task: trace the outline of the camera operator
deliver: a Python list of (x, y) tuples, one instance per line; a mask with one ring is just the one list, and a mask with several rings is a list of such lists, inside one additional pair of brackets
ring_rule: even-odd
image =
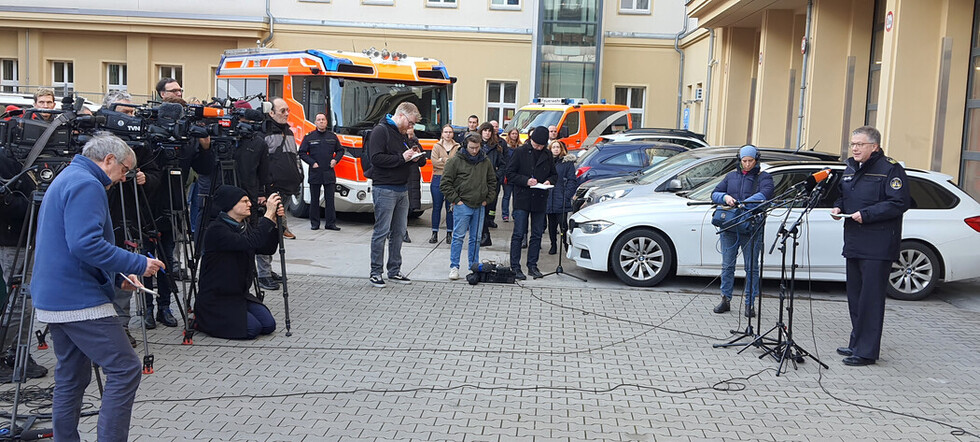
[[(14, 275), (18, 275), (26, 257), (25, 248), (18, 249), (20, 235), (30, 208), (30, 197), (35, 188), (35, 183), (30, 175), (24, 175), (16, 182), (9, 183), (8, 191), (0, 196), (0, 268), (5, 284), (11, 284)], [(10, 382), (15, 359), (17, 340), (20, 321), (19, 309), (15, 309), (13, 314), (7, 315), (5, 310), (3, 322), (7, 328), (2, 348), (7, 349), (0, 365), (0, 382)], [(0, 179), (9, 180), (20, 172), (22, 165), (3, 148), (0, 152)], [(29, 357), (25, 375), (30, 378), (38, 378), (46, 376), (48, 369), (36, 363), (33, 357)], [(32, 311), (31, 297), (25, 295), (24, 299), (26, 311)], [(20, 343), (25, 343), (32, 330), (25, 329), (20, 337)], [(13, 262), (16, 254), (18, 263)]]
[[(252, 130), (242, 131), (237, 147), (232, 154), (236, 173), (240, 187), (247, 193), (253, 204), (264, 204), (265, 200), (266, 187), (271, 184), (268, 162), (268, 148), (262, 133)], [(240, 118), (240, 122), (250, 125), (255, 125), (261, 122), (252, 119), (251, 113), (247, 113)], [(234, 107), (240, 109), (253, 109), (247, 101), (240, 101), (234, 102)], [(259, 114), (254, 117), (260, 119), (261, 111), (254, 111)]]
[[(210, 149), (210, 137), (198, 138), (191, 137), (183, 143), (178, 152), (178, 163), (182, 172), (181, 176), (187, 177), (191, 169), (197, 174), (196, 191), (197, 198), (190, 199), (198, 205), (191, 207), (190, 213), (191, 229), (196, 234), (205, 204), (212, 190), (212, 175), (219, 165)], [(182, 106), (187, 106), (187, 102), (180, 98), (172, 95), (177, 93), (160, 92), (164, 103), (178, 104)], [(200, 236), (195, 234), (195, 242), (199, 242)], [(168, 158), (160, 158), (166, 162)]]
[[(136, 168), (132, 177), (141, 190), (138, 194), (131, 185), (114, 186), (108, 190), (108, 198), (116, 245), (125, 249), (127, 236), (140, 246), (142, 252), (154, 252), (151, 242), (160, 239), (149, 236), (157, 234), (150, 229), (151, 220), (156, 214), (147, 211), (160, 188), (164, 178), (163, 172), (156, 160), (156, 154), (147, 144), (140, 141), (124, 140), (133, 150), (136, 155)], [(131, 344), (135, 347), (136, 341), (129, 330), (132, 292), (116, 289), (113, 303), (117, 314)], [(169, 303), (171, 288), (157, 275), (161, 282), (158, 286), (160, 297), (158, 301), (160, 307), (157, 319), (166, 325), (173, 327), (177, 325), (176, 320), (169, 311)], [(135, 114), (135, 109), (128, 106), (116, 106), (116, 110), (112, 111), (113, 103), (131, 103), (131, 95), (124, 91), (111, 91), (103, 98), (103, 108), (98, 111), (102, 114), (121, 112), (126, 109)], [(147, 310), (142, 319), (148, 329), (156, 328), (156, 321), (153, 314), (153, 296), (148, 294), (143, 294), (147, 300)], [(138, 229), (141, 224), (145, 228), (142, 232)]]
[(132, 95), (125, 91), (114, 90), (107, 93), (104, 97), (101, 110), (108, 110), (118, 112), (130, 116), (134, 116), (136, 108), (132, 104)]
[(250, 293), (255, 270), (253, 255), (257, 253), (270, 255), (278, 249), (278, 231), (275, 218), (284, 214), (279, 195), (274, 193), (265, 199), (265, 212), (255, 223), (249, 222), (252, 205), (251, 200), (244, 190), (233, 186), (223, 185), (215, 192), (213, 202), (221, 213), (209, 225), (204, 235), (199, 292), (195, 303), (196, 329), (215, 337), (229, 339), (252, 339), (275, 331), (276, 324), (269, 309), (256, 297)]
[[(34, 109), (45, 110), (54, 110), (56, 105), (55, 99), (54, 90), (49, 88), (38, 88), (34, 95)], [(32, 119), (39, 119), (50, 122), (54, 117), (53, 113), (43, 112), (45, 113), (36, 113), (32, 115)]]
[[(33, 273), (31, 288), (38, 320), (49, 324), (57, 364), (52, 405), (52, 423), (55, 440), (79, 440), (78, 425), (83, 396), (90, 381), (93, 362), (102, 368), (107, 376), (99, 414), (98, 441), (125, 441), (128, 436), (134, 398), (141, 379), (142, 363), (129, 344), (112, 306), (113, 285), (132, 290), (138, 282), (135, 274), (149, 276), (165, 266), (163, 262), (115, 247), (106, 189), (112, 185), (126, 180), (126, 174), (137, 166), (135, 154), (121, 139), (106, 133), (99, 133), (92, 137), (70, 163), (52, 182), (40, 207)], [(131, 274), (125, 281), (120, 274)]]

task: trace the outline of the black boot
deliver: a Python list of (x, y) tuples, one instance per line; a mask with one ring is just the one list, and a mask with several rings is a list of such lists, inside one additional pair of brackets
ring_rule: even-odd
[(722, 300), (713, 310), (714, 313), (719, 314), (724, 313), (730, 311), (730, 300), (723, 296)]
[(452, 243), (452, 232), (447, 232), (445, 241), (447, 245)]
[(406, 230), (403, 240), (404, 243), (410, 243), (412, 242), (409, 236), (408, 230), (407, 232)]
[(492, 246), (492, 241), (490, 236), (488, 232), (484, 232), (482, 237), (481, 240), (480, 246), (483, 247), (487, 247)]
[(492, 216), (492, 215), (487, 218), (486, 223), (489, 228), (498, 228), (498, 225), (496, 224), (494, 220), (495, 216)]
[(156, 321), (162, 324), (167, 327), (175, 327), (178, 325), (177, 321), (168, 308), (159, 307), (156, 316)]
[(431, 237), (428, 242), (428, 243), (433, 244), (437, 243), (439, 241), (438, 237), (438, 233), (437, 231), (433, 231)]
[(548, 253), (550, 255), (556, 255), (558, 250), (557, 249), (557, 245), (554, 243), (552, 243)]
[(156, 329), (156, 324), (152, 308), (148, 308), (144, 315), (143, 319), (146, 329)]

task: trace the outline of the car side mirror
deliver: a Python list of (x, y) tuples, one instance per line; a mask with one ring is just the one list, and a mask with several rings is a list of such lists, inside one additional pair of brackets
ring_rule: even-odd
[(670, 180), (667, 187), (667, 191), (672, 192), (677, 192), (682, 190), (682, 184), (680, 180), (678, 179), (674, 179)]

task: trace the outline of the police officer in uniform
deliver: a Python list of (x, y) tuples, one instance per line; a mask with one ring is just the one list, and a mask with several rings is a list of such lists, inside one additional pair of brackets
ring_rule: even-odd
[(892, 262), (898, 258), (901, 238), (903, 213), (911, 206), (907, 176), (903, 167), (893, 159), (884, 155), (880, 147), (880, 132), (873, 127), (865, 126), (852, 131), (850, 145), (852, 157), (847, 159), (844, 174), (839, 183), (840, 197), (835, 203), (831, 213), (836, 219), (844, 218), (844, 240), (843, 255), (846, 259), (846, 286), (852, 330), (848, 346), (836, 349), (844, 357), (843, 364), (851, 366), (873, 365), (879, 357), (885, 305), (886, 287)]
[(338, 138), (334, 132), (328, 130), (328, 122), (325, 114), (319, 112), (315, 117), (316, 130), (310, 132), (306, 134), (298, 150), (299, 157), (309, 165), (308, 182), (310, 186), (311, 205), (309, 217), (312, 231), (320, 229), (319, 202), (321, 185), (325, 190), (324, 194), (325, 212), (325, 228), (330, 230), (339, 231), (336, 221), (334, 198), (336, 179), (334, 168), (342, 159), (345, 151)]

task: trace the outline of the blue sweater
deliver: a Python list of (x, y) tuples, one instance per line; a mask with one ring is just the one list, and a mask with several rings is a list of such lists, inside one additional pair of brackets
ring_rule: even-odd
[(45, 193), (39, 212), (35, 257), (31, 287), (34, 305), (38, 309), (50, 311), (72, 311), (94, 307), (111, 302), (117, 273), (132, 274), (143, 274), (146, 268), (146, 258), (114, 246), (106, 189), (112, 181), (94, 161), (77, 154), (70, 164), (56, 178)]

